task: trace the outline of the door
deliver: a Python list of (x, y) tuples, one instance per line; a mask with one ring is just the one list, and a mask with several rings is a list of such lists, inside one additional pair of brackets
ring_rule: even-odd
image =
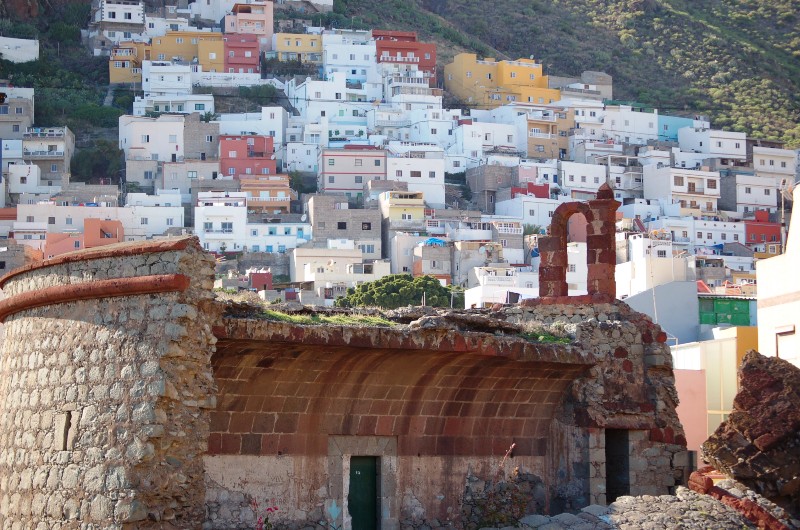
[(626, 430), (607, 429), (605, 432), (606, 436), (605, 440), (606, 444), (605, 450), (606, 462), (606, 499), (607, 503), (611, 503), (619, 497), (630, 494), (629, 442), (628, 431)]
[(379, 528), (378, 517), (378, 493), (377, 489), (378, 457), (364, 456), (353, 456), (350, 460), (350, 479), (348, 497), (348, 510), (351, 517), (353, 530), (375, 530)]

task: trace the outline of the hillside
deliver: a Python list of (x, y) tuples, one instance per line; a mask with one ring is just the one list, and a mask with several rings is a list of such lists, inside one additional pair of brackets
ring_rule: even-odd
[[(657, 107), (666, 113), (703, 114), (710, 116), (715, 127), (747, 132), (754, 137), (786, 141), (790, 147), (800, 147), (800, 11), (795, 0), (583, 0), (497, 0), (490, 3), (479, 0), (335, 0), (336, 19), (354, 21), (358, 26), (391, 29), (412, 29), (439, 45), (442, 64), (463, 50), (500, 58), (536, 57), (544, 62), (547, 72), (556, 75), (576, 75), (585, 70), (603, 70), (613, 75), (616, 99), (635, 101)], [(41, 33), (67, 4), (89, 4), (87, 0), (9, 0), (0, 3), (0, 18), (28, 19), (36, 24)]]
[(498, 0), (490, 4), (477, 0), (342, 0), (336, 7), (342, 13), (381, 28), (417, 28), (425, 37), (449, 40), (466, 50), (502, 58), (535, 57), (543, 61), (549, 74), (574, 75), (588, 69), (605, 71), (613, 75), (616, 98), (650, 104), (670, 113), (697, 112), (710, 116), (715, 127), (744, 131), (757, 138), (780, 139), (800, 148), (800, 19), (795, 0), (589, 0)]

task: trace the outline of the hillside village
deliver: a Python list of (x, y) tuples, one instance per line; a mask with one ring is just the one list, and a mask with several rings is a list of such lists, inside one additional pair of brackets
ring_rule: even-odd
[[(39, 127), (33, 120), (36, 97), (33, 88), (6, 86), (0, 112), (3, 182), (0, 234), (8, 240), (0, 258), (0, 271), (6, 272), (30, 262), (112, 243), (195, 234), (204, 249), (218, 256), (218, 289), (256, 291), (265, 301), (291, 301), (331, 307), (354, 286), (393, 274), (429, 275), (464, 292), (465, 308), (481, 308), (539, 297), (539, 242), (559, 204), (594, 199), (600, 187), (608, 183), (617, 202), (616, 296), (655, 320), (667, 333), (679, 369), (707, 369), (703, 387), (723, 388), (724, 404), (709, 396), (694, 433), (687, 425), (688, 446), (695, 451), (730, 411), (736, 375), (698, 360), (713, 349), (716, 363), (734, 366), (747, 348), (765, 347), (755, 333), (757, 295), (780, 278), (756, 277), (756, 262), (784, 254), (794, 186), (798, 178), (798, 152), (779, 144), (716, 128), (702, 115), (670, 115), (634, 103), (614, 101), (613, 78), (603, 72), (587, 71), (577, 78), (561, 77), (530, 57), (504, 61), (462, 52), (441, 68), (434, 44), (419, 41), (415, 32), (314, 27), (314, 14), (330, 10), (332, 2), (171, 2), (153, 11), (141, 0), (95, 0), (83, 38), (92, 55), (107, 57), (110, 82), (136, 93), (130, 113), (119, 118), (118, 145), (124, 156), (124, 171), (93, 184), (70, 181), (70, 166), (76, 139), (69, 127)], [(575, 216), (570, 221), (567, 278), (570, 295), (587, 293), (587, 225)], [(283, 95), (257, 112), (220, 112), (220, 103), (243, 86)], [(301, 21), (276, 20), (274, 13), (288, 5), (309, 15)], [(275, 76), (265, 67), (279, 62), (306, 74)], [(793, 328), (783, 345), (797, 344)]]

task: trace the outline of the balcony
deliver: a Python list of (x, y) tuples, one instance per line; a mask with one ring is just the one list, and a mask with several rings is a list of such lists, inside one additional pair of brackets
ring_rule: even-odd
[(413, 63), (415, 64), (420, 62), (420, 57), (407, 57), (387, 55), (383, 55), (378, 58), (378, 63)]
[(37, 151), (23, 150), (23, 157), (28, 158), (37, 159), (63, 158), (66, 152), (60, 151), (38, 150)]
[(497, 232), (500, 234), (506, 234), (519, 235), (523, 234), (523, 228), (521, 227), (516, 227), (512, 228), (506, 227), (496, 227)]
[(375, 120), (375, 126), (380, 127), (407, 127), (411, 125), (411, 120)]
[(64, 137), (65, 133), (63, 128), (56, 129), (48, 128), (28, 128), (22, 137), (27, 138), (53, 138)]
[(412, 220), (390, 220), (389, 224), (389, 228), (396, 230), (406, 230), (425, 231), (425, 222), (423, 219), (419, 219), (415, 220), (411, 219)]
[(536, 132), (529, 132), (529, 137), (531, 138), (548, 139), (553, 139), (557, 138), (557, 135), (553, 134)]

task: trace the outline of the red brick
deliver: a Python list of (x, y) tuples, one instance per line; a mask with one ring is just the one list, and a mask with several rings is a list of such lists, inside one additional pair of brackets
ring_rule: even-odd
[(439, 416), (442, 412), (443, 403), (439, 401), (426, 401), (421, 404), (420, 415), (427, 416)]
[(545, 236), (538, 239), (538, 248), (541, 255), (548, 253), (555, 253), (563, 251), (566, 251), (566, 240), (556, 236)]
[(228, 412), (212, 411), (210, 415), (210, 428), (211, 432), (227, 432), (230, 421), (231, 414)]
[(441, 417), (428, 417), (426, 421), (425, 430), (425, 434), (429, 436), (435, 436), (440, 435), (443, 429), (445, 418)]
[(233, 454), (240, 455), (241, 447), (241, 436), (233, 434), (221, 434), (221, 442), (220, 453), (229, 455)]
[(672, 428), (671, 427), (667, 427), (663, 429), (664, 437), (664, 442), (666, 443), (673, 444), (675, 440), (674, 436), (674, 432)]
[(234, 433), (248, 433), (252, 432), (252, 427), (254, 422), (255, 414), (253, 413), (232, 413), (231, 420), (228, 429), (229, 432)]
[(209, 435), (208, 444), (208, 452), (213, 455), (221, 453), (221, 443), (222, 435), (219, 433), (213, 433)]
[(633, 364), (629, 359), (625, 359), (622, 364), (622, 367), (625, 372), (631, 373), (633, 370)]
[(379, 399), (372, 402), (369, 412), (370, 414), (381, 415), (389, 414), (391, 407), (391, 403), (388, 401), (383, 399)]
[(308, 406), (308, 399), (305, 397), (287, 397), (284, 403), (283, 410), (284, 413), (301, 413), (306, 411)]
[(277, 433), (292, 433), (296, 432), (299, 414), (291, 414), (283, 413), (278, 415), (275, 425), (274, 431)]
[(550, 267), (540, 267), (539, 272), (539, 278), (540, 282), (555, 281), (564, 281), (566, 277), (566, 267), (560, 266), (554, 266)]
[(628, 356), (628, 351), (624, 348), (621, 345), (614, 350), (614, 357), (619, 358), (627, 358)]
[(436, 440), (436, 455), (451, 455), (455, 454), (455, 440), (453, 437), (445, 436), (438, 436)]
[(246, 434), (242, 436), (241, 449), (241, 455), (259, 455), (261, 450), (261, 434)]
[(393, 429), (395, 417), (393, 416), (380, 416), (377, 421), (375, 430), (375, 434), (379, 436), (388, 436), (394, 434)]
[(360, 420), (357, 432), (358, 435), (374, 435), (375, 433), (378, 417), (370, 415), (371, 416), (362, 416)]
[(664, 440), (664, 435), (661, 429), (657, 428), (652, 428), (650, 431), (650, 441), (653, 442), (663, 442)]
[(252, 433), (269, 433), (273, 432), (274, 427), (275, 423), (275, 413), (263, 413), (255, 415), (252, 427)]
[(473, 439), (469, 436), (457, 436), (454, 441), (454, 450), (453, 454), (465, 456), (469, 456), (474, 454), (474, 443)]
[(456, 417), (450, 417), (445, 420), (444, 427), (442, 433), (446, 436), (466, 436), (470, 434), (465, 432), (464, 428), (463, 419)]
[(278, 449), (278, 445), (280, 436), (276, 434), (266, 434), (261, 436), (261, 444), (260, 455), (273, 455), (277, 454)]

